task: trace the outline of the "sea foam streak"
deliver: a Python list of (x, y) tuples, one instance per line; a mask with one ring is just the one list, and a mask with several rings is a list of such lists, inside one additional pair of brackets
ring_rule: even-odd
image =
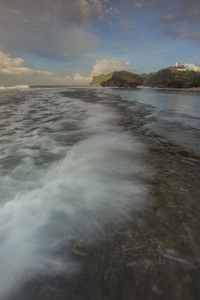
[(118, 118), (115, 112), (98, 104), (87, 104), (80, 101), (63, 98), (50, 91), (37, 91), (37, 93), (27, 94), (29, 101), (20, 103), (11, 119), (6, 119), (2, 130), (4, 134), (12, 129), (12, 136), (1, 140), (1, 168), (0, 179), (2, 184), (0, 214), (0, 258), (1, 262), (0, 275), (0, 298), (37, 273), (47, 273), (64, 272), (69, 275), (76, 269), (76, 264), (68, 257), (63, 258), (55, 253), (63, 243), (68, 247), (71, 241), (80, 239), (93, 240), (100, 234), (106, 234), (105, 226), (115, 220), (121, 221), (130, 217), (130, 210), (139, 210), (144, 204), (147, 189), (137, 180), (138, 173), (144, 170), (140, 157), (144, 150), (141, 144), (136, 141), (126, 133), (122, 132), (120, 127), (116, 125)]

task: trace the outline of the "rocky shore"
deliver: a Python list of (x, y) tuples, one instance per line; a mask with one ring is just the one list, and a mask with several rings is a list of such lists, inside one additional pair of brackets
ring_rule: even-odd
[(153, 73), (148, 74), (144, 73), (140, 75), (125, 71), (114, 72), (106, 75), (93, 76), (93, 79), (91, 85), (99, 85), (105, 87), (124, 87), (135, 88), (140, 85), (152, 87), (171, 88), (200, 88), (200, 72), (185, 70), (185, 72), (182, 72), (175, 68), (169, 67), (170, 68), (163, 69)]
[(150, 86), (153, 87), (176, 88), (189, 88), (200, 87), (200, 72), (190, 71), (187, 70), (183, 72), (184, 71), (179, 71), (175, 68), (166, 68), (154, 73), (148, 74), (144, 74), (143, 77), (144, 81), (144, 85)]

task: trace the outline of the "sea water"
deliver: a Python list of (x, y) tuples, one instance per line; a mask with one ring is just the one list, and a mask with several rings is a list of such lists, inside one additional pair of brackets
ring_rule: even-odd
[(164, 89), (150, 89), (152, 88), (142, 89), (133, 90), (117, 90), (112, 91), (121, 96), (124, 101), (128, 101), (128, 108), (134, 112), (132, 113), (141, 112), (144, 119), (144, 126), (149, 132), (157, 135), (169, 142), (176, 144), (193, 153), (200, 154), (200, 142), (199, 144), (200, 137), (200, 90)]
[(141, 153), (146, 152), (143, 144), (127, 133), (118, 125), (120, 117), (113, 108), (105, 108), (102, 104), (86, 103), (78, 99), (71, 99), (60, 94), (61, 89), (31, 89), (23, 90), (15, 89), (11, 90), (5, 89), (0, 94), (0, 227), (0, 258), (1, 262), (0, 275), (0, 298), (29, 279), (36, 274), (57, 274), (62, 273), (69, 275), (76, 271), (79, 266), (67, 256), (58, 255), (57, 251), (64, 244), (67, 249), (72, 241), (82, 239), (90, 241), (106, 235), (110, 224), (131, 218), (130, 209), (135, 210), (141, 209), (145, 204), (147, 189), (139, 180), (139, 174), (143, 172), (145, 168), (141, 160)]
[[(198, 183), (200, 147), (200, 92), (180, 90), (79, 88), (30, 88), (26, 86), (9, 89), (5, 88), (0, 91), (0, 293), (0, 299), (34, 299), (115, 299), (151, 299), (157, 297), (175, 299), (183, 294), (189, 299), (195, 299), (199, 287), (194, 278), (198, 278), (198, 242), (199, 206), (198, 202), (200, 191)], [(41, 283), (42, 288), (46, 290), (43, 294), (34, 282), (41, 278), (56, 278), (60, 276), (69, 281), (79, 277), (81, 273), (83, 277), (76, 286), (81, 286), (85, 294), (80, 296), (77, 288), (72, 289), (71, 295), (77, 294), (77, 298), (68, 295), (69, 285), (64, 286), (55, 280), (53, 286), (44, 287), (46, 283)], [(80, 249), (72, 245), (88, 245)], [(74, 251), (81, 259), (70, 255)], [(91, 247), (90, 256), (86, 251), (87, 247)], [(35, 286), (34, 292), (30, 293), (30, 287)]]

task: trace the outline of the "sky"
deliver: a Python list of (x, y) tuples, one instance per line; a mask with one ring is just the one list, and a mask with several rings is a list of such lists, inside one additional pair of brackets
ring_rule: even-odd
[(57, 0), (0, 0), (0, 85), (41, 84), (68, 85), (89, 84), (93, 75), (106, 74), (115, 70), (127, 70), (137, 73), (147, 73), (154, 72), (160, 69), (175, 65), (176, 61), (180, 64), (184, 64), (187, 69), (200, 70), (200, 0), (194, 0)]

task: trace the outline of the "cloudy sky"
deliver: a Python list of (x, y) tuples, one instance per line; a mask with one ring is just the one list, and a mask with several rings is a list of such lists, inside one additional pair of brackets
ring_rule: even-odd
[(137, 73), (150, 72), (173, 65), (177, 60), (179, 64), (185, 64), (187, 68), (198, 70), (200, 66), (200, 0), (194, 0), (58, 0), (0, 0), (0, 85), (21, 84), (84, 84), (90, 82), (91, 76), (123, 69), (129, 70)]

